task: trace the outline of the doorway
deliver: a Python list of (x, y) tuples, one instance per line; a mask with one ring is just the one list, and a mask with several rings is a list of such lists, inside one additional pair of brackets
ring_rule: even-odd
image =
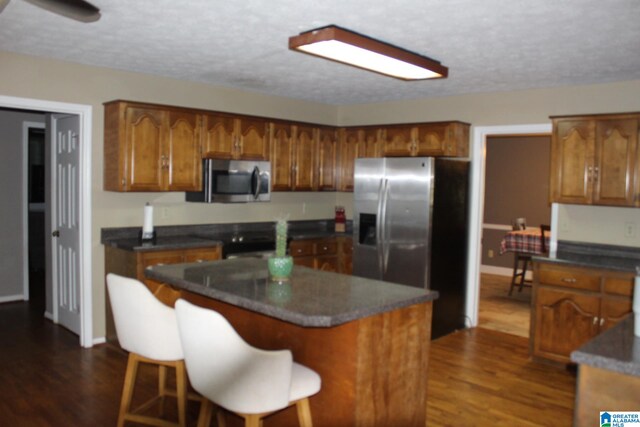
[[(92, 318), (91, 259), (91, 128), (92, 107), (87, 105), (71, 104), (23, 98), (0, 96), (0, 109), (27, 111), (41, 113), (48, 113), (50, 119), (54, 113), (77, 116), (79, 120), (78, 136), (80, 143), (78, 167), (79, 172), (79, 185), (76, 191), (79, 206), (78, 219), (78, 236), (79, 293), (78, 297), (79, 335), (80, 346), (91, 347), (93, 343)], [(22, 257), (16, 265), (25, 265), (20, 269), (13, 269), (21, 272), (22, 279), (14, 281), (22, 286), (26, 283), (26, 288), (20, 292), (20, 299), (29, 298), (27, 252), (28, 244), (28, 228), (22, 225), (17, 227), (22, 236), (10, 241), (13, 247), (22, 247), (24, 251), (18, 251)], [(54, 322), (58, 324), (58, 310), (56, 296), (58, 285), (53, 273), (47, 275), (47, 305), (50, 299), (52, 303), (50, 316)], [(48, 264), (55, 250), (48, 237), (45, 247), (47, 264), (44, 270), (48, 273), (52, 271)], [(19, 194), (20, 198), (26, 200), (28, 192), (27, 184), (22, 184), (23, 191), (16, 191), (14, 178), (11, 182), (14, 188), (4, 188), (5, 193), (13, 192)], [(51, 236), (52, 228), (49, 214), (51, 210), (45, 208), (45, 237)], [(21, 217), (21, 224), (28, 225), (28, 209), (24, 209), (27, 213)], [(15, 296), (11, 296), (7, 301), (16, 300)], [(52, 166), (48, 158), (45, 164)], [(45, 189), (45, 194), (51, 193)], [(50, 167), (50, 171), (55, 169)]]
[[(474, 127), (472, 131), (472, 152), (471, 203), (469, 235), (469, 252), (467, 281), (468, 287), (466, 309), (470, 327), (477, 327), (479, 321), (481, 263), (483, 250), (482, 238), (484, 219), (484, 211), (487, 139), (492, 136), (511, 135), (550, 135), (552, 130), (551, 124), (532, 124), (530, 125), (514, 125)], [(552, 233), (552, 246), (554, 238)]]
[[(501, 253), (501, 242), (506, 233), (512, 229), (512, 223), (515, 218), (525, 218), (527, 229), (538, 229), (541, 224), (550, 224), (551, 211), (548, 200), (551, 135), (488, 135), (486, 141), (485, 168), (485, 186), (482, 241), (479, 318), (479, 326), (528, 338), (529, 332), (531, 287), (516, 288), (510, 293), (510, 286), (515, 258), (513, 252)], [(529, 264), (527, 277), (531, 276), (531, 269)]]
[(45, 127), (43, 123), (25, 122), (22, 127), (26, 128), (24, 135), (27, 153), (25, 157), (26, 163), (25, 174), (27, 210), (28, 260), (27, 265), (28, 273), (28, 285), (25, 291), (25, 299), (29, 299), (29, 306), (31, 310), (40, 313), (46, 313), (46, 292), (45, 285), (46, 281), (45, 226), (45, 194), (46, 190), (45, 177), (48, 170), (45, 159)]

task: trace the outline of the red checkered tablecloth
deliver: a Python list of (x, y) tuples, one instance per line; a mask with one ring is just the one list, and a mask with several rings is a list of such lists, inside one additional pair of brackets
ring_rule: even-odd
[[(501, 241), (500, 250), (500, 254), (503, 254), (507, 252), (516, 252), (530, 254), (539, 254), (543, 253), (541, 239), (541, 229), (527, 229), (508, 232)], [(549, 244), (550, 233), (545, 231), (545, 243), (548, 250)]]

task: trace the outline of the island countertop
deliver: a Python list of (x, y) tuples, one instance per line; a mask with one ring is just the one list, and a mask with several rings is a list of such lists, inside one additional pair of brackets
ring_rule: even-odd
[(185, 264), (160, 265), (147, 268), (144, 273), (148, 278), (171, 285), (171, 286), (304, 327), (331, 327), (362, 318), (433, 300), (438, 297), (438, 292), (352, 276), (316, 270), (296, 265), (288, 282), (278, 283), (270, 281), (266, 260), (245, 258), (227, 260)]

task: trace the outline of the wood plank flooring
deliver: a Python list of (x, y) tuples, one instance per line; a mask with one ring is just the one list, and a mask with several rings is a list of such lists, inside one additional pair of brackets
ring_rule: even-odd
[[(27, 303), (0, 303), (0, 426), (115, 426), (126, 363), (126, 354), (108, 345), (98, 345), (91, 349), (80, 349), (76, 336), (42, 318), (42, 310), (30, 310)], [(486, 426), (514, 425), (523, 426), (545, 425), (570, 426), (574, 395), (574, 375), (564, 370), (531, 362), (528, 358), (528, 340), (496, 331), (477, 328), (445, 336), (432, 343), (428, 387), (428, 426), (455, 426), (459, 425)], [(145, 397), (151, 394), (155, 386), (155, 378), (151, 370), (142, 369), (142, 383), (135, 389)], [(198, 404), (189, 404), (189, 425), (195, 425)], [(172, 416), (172, 401), (166, 406)]]
[(479, 310), (479, 326), (483, 328), (499, 331), (523, 337), (529, 337), (531, 293), (531, 288), (523, 288), (522, 293), (515, 289), (510, 297), (508, 294), (510, 277), (486, 274), (481, 274), (481, 280)]

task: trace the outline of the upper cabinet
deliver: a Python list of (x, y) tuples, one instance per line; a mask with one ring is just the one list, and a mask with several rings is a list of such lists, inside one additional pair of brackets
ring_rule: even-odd
[(640, 153), (638, 149), (638, 138), (640, 114), (619, 114), (612, 115), (553, 117), (553, 127), (551, 161), (550, 202), (621, 206), (640, 206)]
[(105, 105), (104, 178), (104, 189), (114, 191), (198, 191), (201, 186), (201, 116), (192, 112), (127, 102), (114, 101)]
[(461, 122), (437, 122), (430, 123), (388, 126), (381, 130), (383, 141), (383, 148), (384, 156), (390, 157), (397, 156), (444, 156), (467, 157), (469, 152), (469, 125)]
[[(200, 191), (202, 183), (202, 158), (245, 160), (269, 160), (272, 165), (272, 191), (353, 191), (355, 158), (394, 156), (469, 156), (469, 125), (461, 122), (447, 122), (338, 128), (219, 112), (117, 100), (105, 103), (104, 156), (104, 189), (110, 191)], [(602, 161), (600, 171), (608, 176), (614, 174), (614, 169), (605, 169), (615, 158), (615, 153), (605, 149), (597, 154)], [(604, 136), (612, 147), (618, 147), (626, 129)], [(603, 197), (616, 190), (616, 188), (597, 187)]]
[(204, 114), (204, 125), (203, 158), (262, 160), (267, 160), (269, 152), (269, 123), (264, 119), (245, 117), (239, 118), (235, 116), (219, 113)]
[(317, 190), (322, 191), (335, 191), (337, 188), (336, 178), (337, 174), (337, 165), (338, 143), (337, 132), (335, 128), (329, 127), (321, 127), (317, 129), (318, 134), (317, 141), (317, 164), (316, 168), (317, 174)]

